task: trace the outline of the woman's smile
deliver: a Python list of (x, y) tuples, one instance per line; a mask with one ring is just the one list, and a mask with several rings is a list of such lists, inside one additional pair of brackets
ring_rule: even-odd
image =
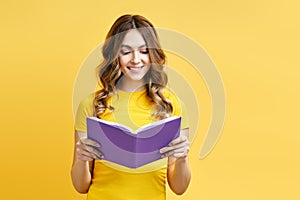
[(119, 87), (126, 91), (132, 91), (137, 89), (144, 85), (144, 78), (147, 73), (151, 67), (149, 54), (146, 42), (140, 32), (135, 29), (131, 29), (133, 30), (128, 31), (125, 36), (122, 42), (119, 58), (120, 69), (124, 76), (120, 79), (118, 88)]
[(138, 73), (144, 68), (144, 64), (143, 66), (127, 66), (127, 67), (131, 72)]

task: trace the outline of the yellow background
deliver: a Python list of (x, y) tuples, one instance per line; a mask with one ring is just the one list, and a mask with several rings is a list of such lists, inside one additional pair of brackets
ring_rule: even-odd
[[(81, 64), (91, 50), (104, 40), (105, 35), (115, 19), (125, 13), (143, 14), (157, 26), (176, 30), (192, 38), (204, 47), (215, 63), (223, 79), (227, 97), (226, 118), (221, 138), (212, 152), (203, 160), (199, 160), (198, 156), (205, 132), (209, 124), (208, 117), (202, 119), (200, 130), (192, 144), (190, 155), (190, 162), (192, 170), (192, 182), (186, 194), (179, 198), (168, 191), (168, 199), (210, 199), (299, 199), (300, 171), (300, 133), (299, 129), (300, 73), (299, 49), (300, 45), (299, 9), (300, 3), (295, 0), (277, 1), (266, 0), (242, 1), (235, 0), (205, 1), (137, 1), (133, 0), (113, 1), (36, 1), (2, 1), (0, 5), (1, 38), (0, 81), (1, 92), (0, 105), (1, 112), (0, 167), (0, 199), (68, 199), (77, 200), (84, 199), (84, 195), (77, 194), (71, 184), (70, 176), (73, 142), (73, 124), (72, 99), (74, 82)], [(209, 103), (208, 95), (203, 93), (202, 106), (203, 116), (209, 116), (209, 109), (204, 106)], [(168, 61), (180, 71), (185, 71), (179, 61)]]

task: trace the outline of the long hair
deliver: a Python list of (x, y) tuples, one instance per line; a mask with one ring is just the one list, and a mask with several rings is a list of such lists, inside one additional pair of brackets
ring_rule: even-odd
[(134, 29), (139, 31), (146, 43), (148, 49), (151, 66), (144, 78), (147, 97), (154, 103), (156, 112), (153, 113), (155, 118), (162, 119), (171, 115), (173, 108), (171, 102), (163, 95), (163, 91), (167, 84), (168, 80), (167, 76), (164, 70), (164, 66), (166, 57), (158, 40), (157, 33), (152, 23), (142, 16), (138, 15), (123, 15), (116, 20), (107, 34), (105, 42), (102, 48), (103, 61), (97, 68), (97, 76), (98, 80), (102, 86), (101, 90), (97, 91), (94, 100), (95, 115), (99, 117), (108, 109), (112, 112), (115, 108), (107, 103), (108, 99), (115, 94), (116, 89), (115, 88), (116, 84), (123, 74), (120, 69), (118, 58), (124, 36), (129, 30)]

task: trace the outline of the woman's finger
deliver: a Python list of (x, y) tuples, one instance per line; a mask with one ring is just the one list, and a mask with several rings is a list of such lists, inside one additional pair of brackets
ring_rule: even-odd
[(183, 135), (182, 135), (177, 138), (171, 141), (168, 145), (168, 146), (172, 146), (177, 144), (185, 142), (187, 140), (188, 140), (187, 136)]
[(91, 154), (83, 149), (78, 149), (80, 148), (76, 149), (76, 152), (78, 159), (86, 161), (90, 161), (94, 159), (96, 159)]
[(172, 146), (168, 146), (161, 149), (160, 148), (160, 153), (162, 153), (162, 154), (167, 152), (172, 151), (176, 149), (184, 148), (184, 147), (188, 145), (185, 143), (180, 143)]
[(101, 159), (103, 157), (103, 153), (93, 147), (89, 146), (85, 146), (85, 147), (89, 153), (93, 154), (97, 157)]
[(161, 155), (162, 158), (166, 157), (170, 157), (171, 156), (176, 158), (188, 156), (187, 155), (189, 151), (189, 148), (182, 148), (180, 149), (175, 149), (171, 151), (165, 153)]
[(169, 143), (169, 145), (161, 149), (160, 148), (161, 157), (170, 157), (168, 156), (177, 157), (181, 157), (186, 156), (189, 150), (190, 144), (187, 136), (183, 135), (181, 135), (181, 136), (175, 139)]
[(77, 152), (83, 155), (87, 156), (91, 158), (98, 159), (103, 159), (103, 153), (98, 150), (95, 148), (94, 147), (83, 144), (81, 141), (78, 141), (76, 144), (76, 149), (78, 150)]
[(80, 139), (83, 144), (96, 147), (100, 147), (100, 144), (97, 142), (93, 140), (86, 138), (82, 138)]
[(79, 154), (78, 157), (78, 159), (85, 161), (91, 161), (97, 159), (90, 156), (92, 155), (87, 155)]
[(181, 148), (185, 146), (190, 146), (190, 144), (188, 138), (185, 136), (181, 136), (183, 137), (177, 138), (169, 143), (168, 146), (164, 147), (161, 150), (160, 148), (160, 153), (164, 153), (170, 151), (174, 149)]
[(184, 148), (180, 148), (176, 149), (166, 152), (161, 155), (163, 157), (170, 157), (168, 156), (176, 157), (180, 157), (187, 154), (189, 151), (189, 147), (182, 147)]

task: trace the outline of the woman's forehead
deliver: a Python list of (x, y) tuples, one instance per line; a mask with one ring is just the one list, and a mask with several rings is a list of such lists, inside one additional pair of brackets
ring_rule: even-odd
[(144, 39), (139, 31), (135, 29), (128, 31), (125, 36), (122, 42), (122, 46), (124, 47), (131, 48), (140, 48), (146, 46), (146, 43)]

